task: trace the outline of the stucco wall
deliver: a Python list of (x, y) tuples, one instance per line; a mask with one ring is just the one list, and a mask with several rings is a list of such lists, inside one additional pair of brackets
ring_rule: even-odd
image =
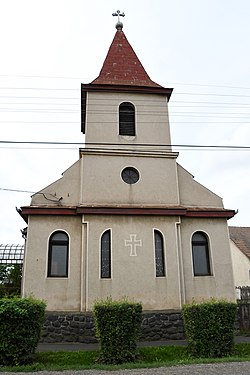
[[(83, 204), (107, 204), (111, 205), (118, 204), (138, 204), (163, 206), (168, 205), (179, 205), (209, 207), (223, 207), (222, 199), (218, 196), (194, 180), (192, 175), (176, 163), (176, 154), (154, 155), (146, 152), (142, 155), (126, 154), (122, 153), (94, 152), (83, 152), (81, 159), (65, 171), (62, 178), (56, 181), (33, 196), (32, 201), (32, 205), (54, 205), (60, 197), (60, 204), (68, 206)], [(138, 170), (141, 177), (137, 183), (132, 185), (126, 184), (122, 181), (121, 174), (122, 170), (130, 165)]]
[[(226, 219), (187, 219), (183, 218), (182, 223), (181, 237), (184, 274), (185, 296), (186, 303), (190, 303), (194, 299), (198, 302), (211, 297), (228, 299), (234, 301), (235, 296), (234, 287), (231, 256), (230, 252), (228, 232), (227, 223)], [(192, 253), (190, 252), (192, 236), (195, 231), (200, 231), (205, 232), (209, 240), (210, 264), (212, 275), (210, 276), (193, 276), (193, 272)]]
[[(105, 298), (111, 295), (115, 300), (126, 296), (142, 303), (145, 310), (177, 309), (180, 308), (178, 273), (178, 261), (176, 247), (175, 217), (168, 218), (158, 217), (120, 216), (85, 216), (85, 220), (88, 224), (88, 232), (89, 238), (87, 246), (88, 271), (87, 278), (87, 286), (88, 304), (87, 309), (91, 310), (95, 300)], [(111, 279), (100, 279), (100, 238), (103, 232), (108, 229), (111, 229), (112, 239), (111, 253), (112, 261), (112, 272)], [(153, 229), (161, 231), (164, 239), (165, 251), (166, 273), (166, 277), (155, 277), (155, 270), (154, 243)], [(136, 248), (136, 256), (131, 256), (131, 248), (125, 244), (125, 241), (130, 239), (131, 234), (136, 235), (136, 240), (141, 240), (142, 246)]]
[(180, 204), (190, 206), (213, 207), (218, 207), (222, 208), (223, 204), (222, 199), (217, 195), (196, 181), (194, 179), (191, 173), (187, 171), (181, 166), (177, 163), (178, 177), (179, 190), (180, 198)]
[[(124, 204), (165, 205), (179, 205), (179, 200), (177, 182), (176, 166), (175, 159), (160, 157), (156, 158), (147, 156), (126, 156), (122, 155), (118, 156), (104, 155), (85, 155), (82, 160), (82, 203), (88, 204), (91, 203), (98, 204), (98, 203), (114, 205)], [(127, 184), (122, 180), (121, 175), (122, 170), (130, 165), (138, 170), (141, 177), (136, 184)]]
[(79, 160), (71, 166), (65, 171), (60, 179), (52, 183), (37, 193), (33, 195), (31, 205), (55, 205), (60, 197), (60, 204), (70, 206), (79, 204), (81, 192), (81, 187), (80, 183), (81, 179), (81, 175), (80, 170), (81, 160)]
[[(81, 221), (80, 217), (47, 216), (30, 216), (29, 223), (24, 266), (24, 276), (22, 289), (24, 295), (32, 295), (37, 298), (45, 300), (47, 304), (47, 310), (54, 311), (52, 310), (79, 311), (80, 309), (81, 281), (80, 277), (82, 264), (81, 251)], [(69, 255), (69, 278), (51, 278), (47, 277), (48, 247), (49, 236), (56, 230), (64, 230), (68, 235), (70, 240)]]
[[(81, 221), (80, 217), (50, 217), (34, 216), (30, 217), (26, 255), (23, 290), (26, 296), (32, 293), (35, 297), (47, 300), (47, 311), (90, 311), (96, 299), (102, 299), (110, 296), (114, 299), (126, 297), (142, 302), (143, 310), (155, 310), (180, 309), (182, 304), (194, 300), (199, 301), (213, 297), (234, 300), (234, 286), (227, 228), (226, 219), (184, 219), (180, 222), (178, 217), (146, 216), (131, 216), (109, 215), (103, 216), (86, 215)], [(48, 239), (52, 232), (59, 229), (64, 230), (69, 234), (70, 243), (69, 278), (47, 278)], [(193, 270), (191, 239), (194, 232), (199, 230), (206, 233), (209, 239), (212, 276), (193, 276)], [(112, 266), (111, 279), (100, 279), (100, 237), (106, 229), (111, 229), (111, 262)], [(159, 230), (162, 234), (164, 241), (166, 276), (162, 277), (155, 277), (154, 229)], [(136, 247), (136, 255), (131, 253), (131, 247), (126, 245), (131, 235), (136, 235), (135, 239), (141, 241), (141, 246)]]
[(233, 267), (234, 285), (237, 286), (249, 286), (250, 284), (250, 261), (247, 256), (244, 255), (235, 244), (234, 242), (230, 240), (230, 244), (232, 260)]
[[(86, 142), (94, 142), (113, 143), (113, 148), (118, 147), (115, 144), (119, 143), (130, 147), (137, 143), (160, 144), (164, 143), (168, 145), (167, 149), (170, 150), (171, 146), (167, 104), (165, 95), (161, 95), (121, 93), (107, 93), (89, 92), (87, 99), (86, 138)], [(123, 102), (130, 102), (135, 106), (136, 124), (136, 138), (119, 136), (119, 130), (118, 126), (119, 122), (119, 105)]]

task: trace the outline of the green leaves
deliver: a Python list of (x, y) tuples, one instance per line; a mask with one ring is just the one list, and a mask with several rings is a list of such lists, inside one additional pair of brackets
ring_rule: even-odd
[(18, 264), (12, 265), (7, 265), (4, 264), (0, 265), (0, 297), (9, 296), (19, 295), (20, 296), (21, 287), (22, 271), (22, 265)]
[(234, 344), (234, 325), (236, 314), (237, 304), (221, 300), (210, 299), (212, 300), (200, 304), (194, 303), (183, 306), (183, 315), (185, 330), (191, 355), (202, 357), (221, 357), (229, 355), (232, 353)]
[(45, 304), (44, 302), (36, 300), (32, 298), (19, 298), (15, 297), (11, 299), (6, 298), (0, 299), (0, 365), (18, 365), (28, 363), (31, 357), (34, 352), (39, 340), (42, 325), (44, 320)]
[(133, 362), (136, 358), (136, 351), (138, 336), (140, 331), (140, 327), (142, 319), (142, 307), (140, 303), (130, 302), (128, 300), (114, 301), (110, 298), (103, 301), (97, 301), (94, 306), (94, 314), (96, 330), (96, 335), (101, 345), (100, 356), (100, 362), (107, 364), (120, 364), (126, 362)]

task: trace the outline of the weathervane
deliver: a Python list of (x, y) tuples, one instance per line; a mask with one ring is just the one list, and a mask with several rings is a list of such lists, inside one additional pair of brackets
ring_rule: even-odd
[(123, 26), (123, 24), (124, 23), (120, 22), (120, 16), (123, 17), (125, 16), (124, 11), (122, 14), (118, 9), (117, 12), (113, 13), (112, 12), (112, 16), (118, 16), (118, 21), (116, 25), (117, 30), (121, 30)]

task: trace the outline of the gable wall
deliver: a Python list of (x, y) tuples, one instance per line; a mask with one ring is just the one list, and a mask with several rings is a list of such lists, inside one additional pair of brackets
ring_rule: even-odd
[[(125, 204), (129, 205), (133, 204), (158, 205), (179, 205), (179, 199), (176, 178), (177, 180), (175, 159), (145, 156), (109, 155), (84, 155), (82, 158), (82, 204), (107, 204), (114, 205)], [(138, 170), (140, 174), (140, 178), (137, 183), (131, 185), (124, 182), (121, 177), (121, 173), (124, 167), (132, 166)]]
[[(69, 206), (74, 205), (78, 205), (80, 200), (80, 195), (81, 187), (80, 183), (81, 179), (81, 159), (72, 165), (65, 171), (60, 179), (52, 183), (48, 186), (44, 188), (36, 194), (33, 195), (31, 205), (54, 205), (57, 203), (61, 205), (67, 205)], [(62, 198), (59, 203), (57, 202), (59, 198)]]
[(190, 206), (213, 207), (223, 207), (223, 203), (221, 198), (217, 195), (196, 181), (194, 179), (192, 175), (181, 166), (177, 163), (178, 174), (178, 178), (180, 198), (180, 204)]

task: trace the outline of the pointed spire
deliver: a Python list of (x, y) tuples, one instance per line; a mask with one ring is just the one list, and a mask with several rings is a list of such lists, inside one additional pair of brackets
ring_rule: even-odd
[(162, 87), (151, 80), (127, 39), (122, 29), (123, 25), (119, 20), (119, 16), (124, 16), (118, 11), (112, 15), (118, 16), (118, 21), (116, 25), (117, 30), (99, 75), (95, 80), (90, 83), (95, 84), (101, 84), (124, 85), (136, 86), (155, 87)]

